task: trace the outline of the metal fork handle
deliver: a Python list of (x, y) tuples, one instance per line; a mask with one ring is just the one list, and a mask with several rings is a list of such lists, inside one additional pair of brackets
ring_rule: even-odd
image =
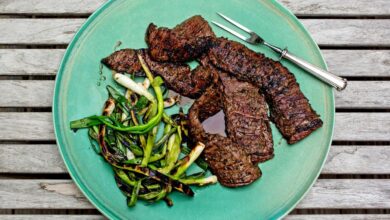
[(275, 51), (281, 54), (281, 58), (285, 58), (318, 78), (327, 83), (335, 88), (339, 91), (340, 91), (346, 88), (347, 84), (347, 80), (346, 79), (333, 74), (314, 65), (309, 63), (306, 61), (292, 54), (286, 49), (283, 50), (277, 47), (272, 45), (265, 42), (263, 44), (269, 47)]

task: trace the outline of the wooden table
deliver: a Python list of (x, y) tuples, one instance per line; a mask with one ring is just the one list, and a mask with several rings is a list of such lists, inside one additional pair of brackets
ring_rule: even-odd
[[(334, 139), (327, 162), (320, 177), (308, 194), (287, 219), (291, 220), (304, 219), (390, 219), (390, 49), (390, 0), (282, 0), (282, 2), (296, 14), (311, 33), (321, 48), (331, 70), (349, 79), (349, 86), (343, 93), (336, 93), (336, 121)], [(55, 76), (61, 58), (68, 43), (85, 19), (105, 0), (0, 0), (0, 209), (0, 219), (103, 219), (101, 215), (84, 197), (72, 182), (59, 155), (55, 142), (51, 116), (52, 95)]]

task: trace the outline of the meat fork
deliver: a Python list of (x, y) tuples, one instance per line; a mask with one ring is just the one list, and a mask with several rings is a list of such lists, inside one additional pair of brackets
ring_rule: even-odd
[(346, 88), (347, 84), (347, 80), (331, 73), (316, 66), (294, 55), (286, 49), (288, 48), (282, 49), (267, 42), (257, 34), (253, 31), (230, 18), (220, 13), (216, 13), (226, 20), (242, 30), (249, 34), (249, 37), (246, 37), (235, 31), (219, 23), (212, 21), (212, 23), (234, 35), (244, 41), (254, 45), (258, 45), (262, 44), (268, 47), (274, 51), (280, 54), (280, 59), (285, 58), (318, 78), (327, 83), (335, 88), (340, 91)]

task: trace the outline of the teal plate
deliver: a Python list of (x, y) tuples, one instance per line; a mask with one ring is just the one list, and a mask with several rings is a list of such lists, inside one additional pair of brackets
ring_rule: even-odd
[[(272, 128), (275, 146), (275, 158), (259, 166), (263, 172), (261, 179), (246, 187), (230, 189), (218, 184), (200, 188), (194, 187), (195, 197), (191, 198), (175, 192), (171, 195), (175, 205), (169, 209), (164, 202), (150, 205), (140, 201), (134, 208), (128, 208), (124, 197), (116, 186), (110, 166), (91, 149), (86, 130), (81, 130), (76, 133), (71, 131), (69, 127), (70, 121), (94, 114), (100, 114), (107, 95), (105, 84), (114, 85), (108, 69), (103, 69), (103, 75), (108, 79), (104, 81), (100, 81), (99, 60), (113, 52), (113, 48), (117, 41), (123, 41), (121, 48), (145, 48), (144, 35), (147, 26), (151, 21), (160, 26), (172, 27), (192, 15), (199, 14), (209, 21), (214, 20), (224, 22), (215, 12), (221, 12), (239, 21), (259, 33), (270, 42), (280, 46), (288, 46), (289, 50), (310, 62), (326, 68), (325, 63), (317, 46), (308, 33), (294, 15), (275, 1), (244, 0), (194, 0), (190, 1), (176, 0), (155, 1), (151, 0), (120, 0), (107, 2), (92, 15), (77, 33), (67, 49), (59, 70), (56, 81), (53, 106), (55, 132), (59, 148), (66, 165), (74, 181), (85, 195), (103, 214), (112, 219), (189, 219), (277, 219), (282, 217), (294, 208), (316, 180), (325, 161), (331, 142), (334, 120), (334, 101), (333, 92), (331, 88), (303, 71), (283, 60), (283, 64), (295, 74), (303, 92), (310, 101), (314, 109), (321, 115), (324, 125), (307, 138), (294, 145), (288, 145), (274, 126)], [(248, 46), (254, 50), (262, 52), (277, 60), (277, 55), (264, 47)], [(237, 40), (236, 38), (214, 27), (215, 34)]]

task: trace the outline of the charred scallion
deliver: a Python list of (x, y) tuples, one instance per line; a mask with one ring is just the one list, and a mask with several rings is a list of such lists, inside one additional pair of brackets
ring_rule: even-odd
[[(109, 97), (104, 106), (103, 114), (88, 117), (70, 122), (71, 129), (75, 130), (88, 127), (88, 136), (95, 151), (104, 158), (114, 171), (114, 177), (118, 187), (127, 198), (128, 207), (135, 206), (138, 200), (143, 200), (149, 203), (164, 200), (168, 206), (172, 206), (174, 202), (167, 196), (174, 190), (193, 197), (194, 193), (188, 185), (204, 185), (216, 182), (216, 176), (207, 176), (207, 165), (200, 157), (204, 145), (200, 143), (192, 149), (187, 148), (183, 140), (188, 138), (186, 124), (186, 115), (181, 111), (173, 115), (169, 115), (164, 108), (174, 107), (179, 100), (179, 96), (166, 98), (167, 93), (161, 77), (154, 77), (141, 56), (139, 56), (139, 61), (146, 76), (141, 84), (134, 77), (114, 72), (113, 76), (116, 82), (124, 87), (124, 92), (109, 85), (107, 89)], [(195, 161), (203, 170), (202, 172), (188, 175), (188, 169)], [(165, 128), (161, 135), (158, 131), (159, 127)], [(165, 94), (161, 91), (165, 89)]]

